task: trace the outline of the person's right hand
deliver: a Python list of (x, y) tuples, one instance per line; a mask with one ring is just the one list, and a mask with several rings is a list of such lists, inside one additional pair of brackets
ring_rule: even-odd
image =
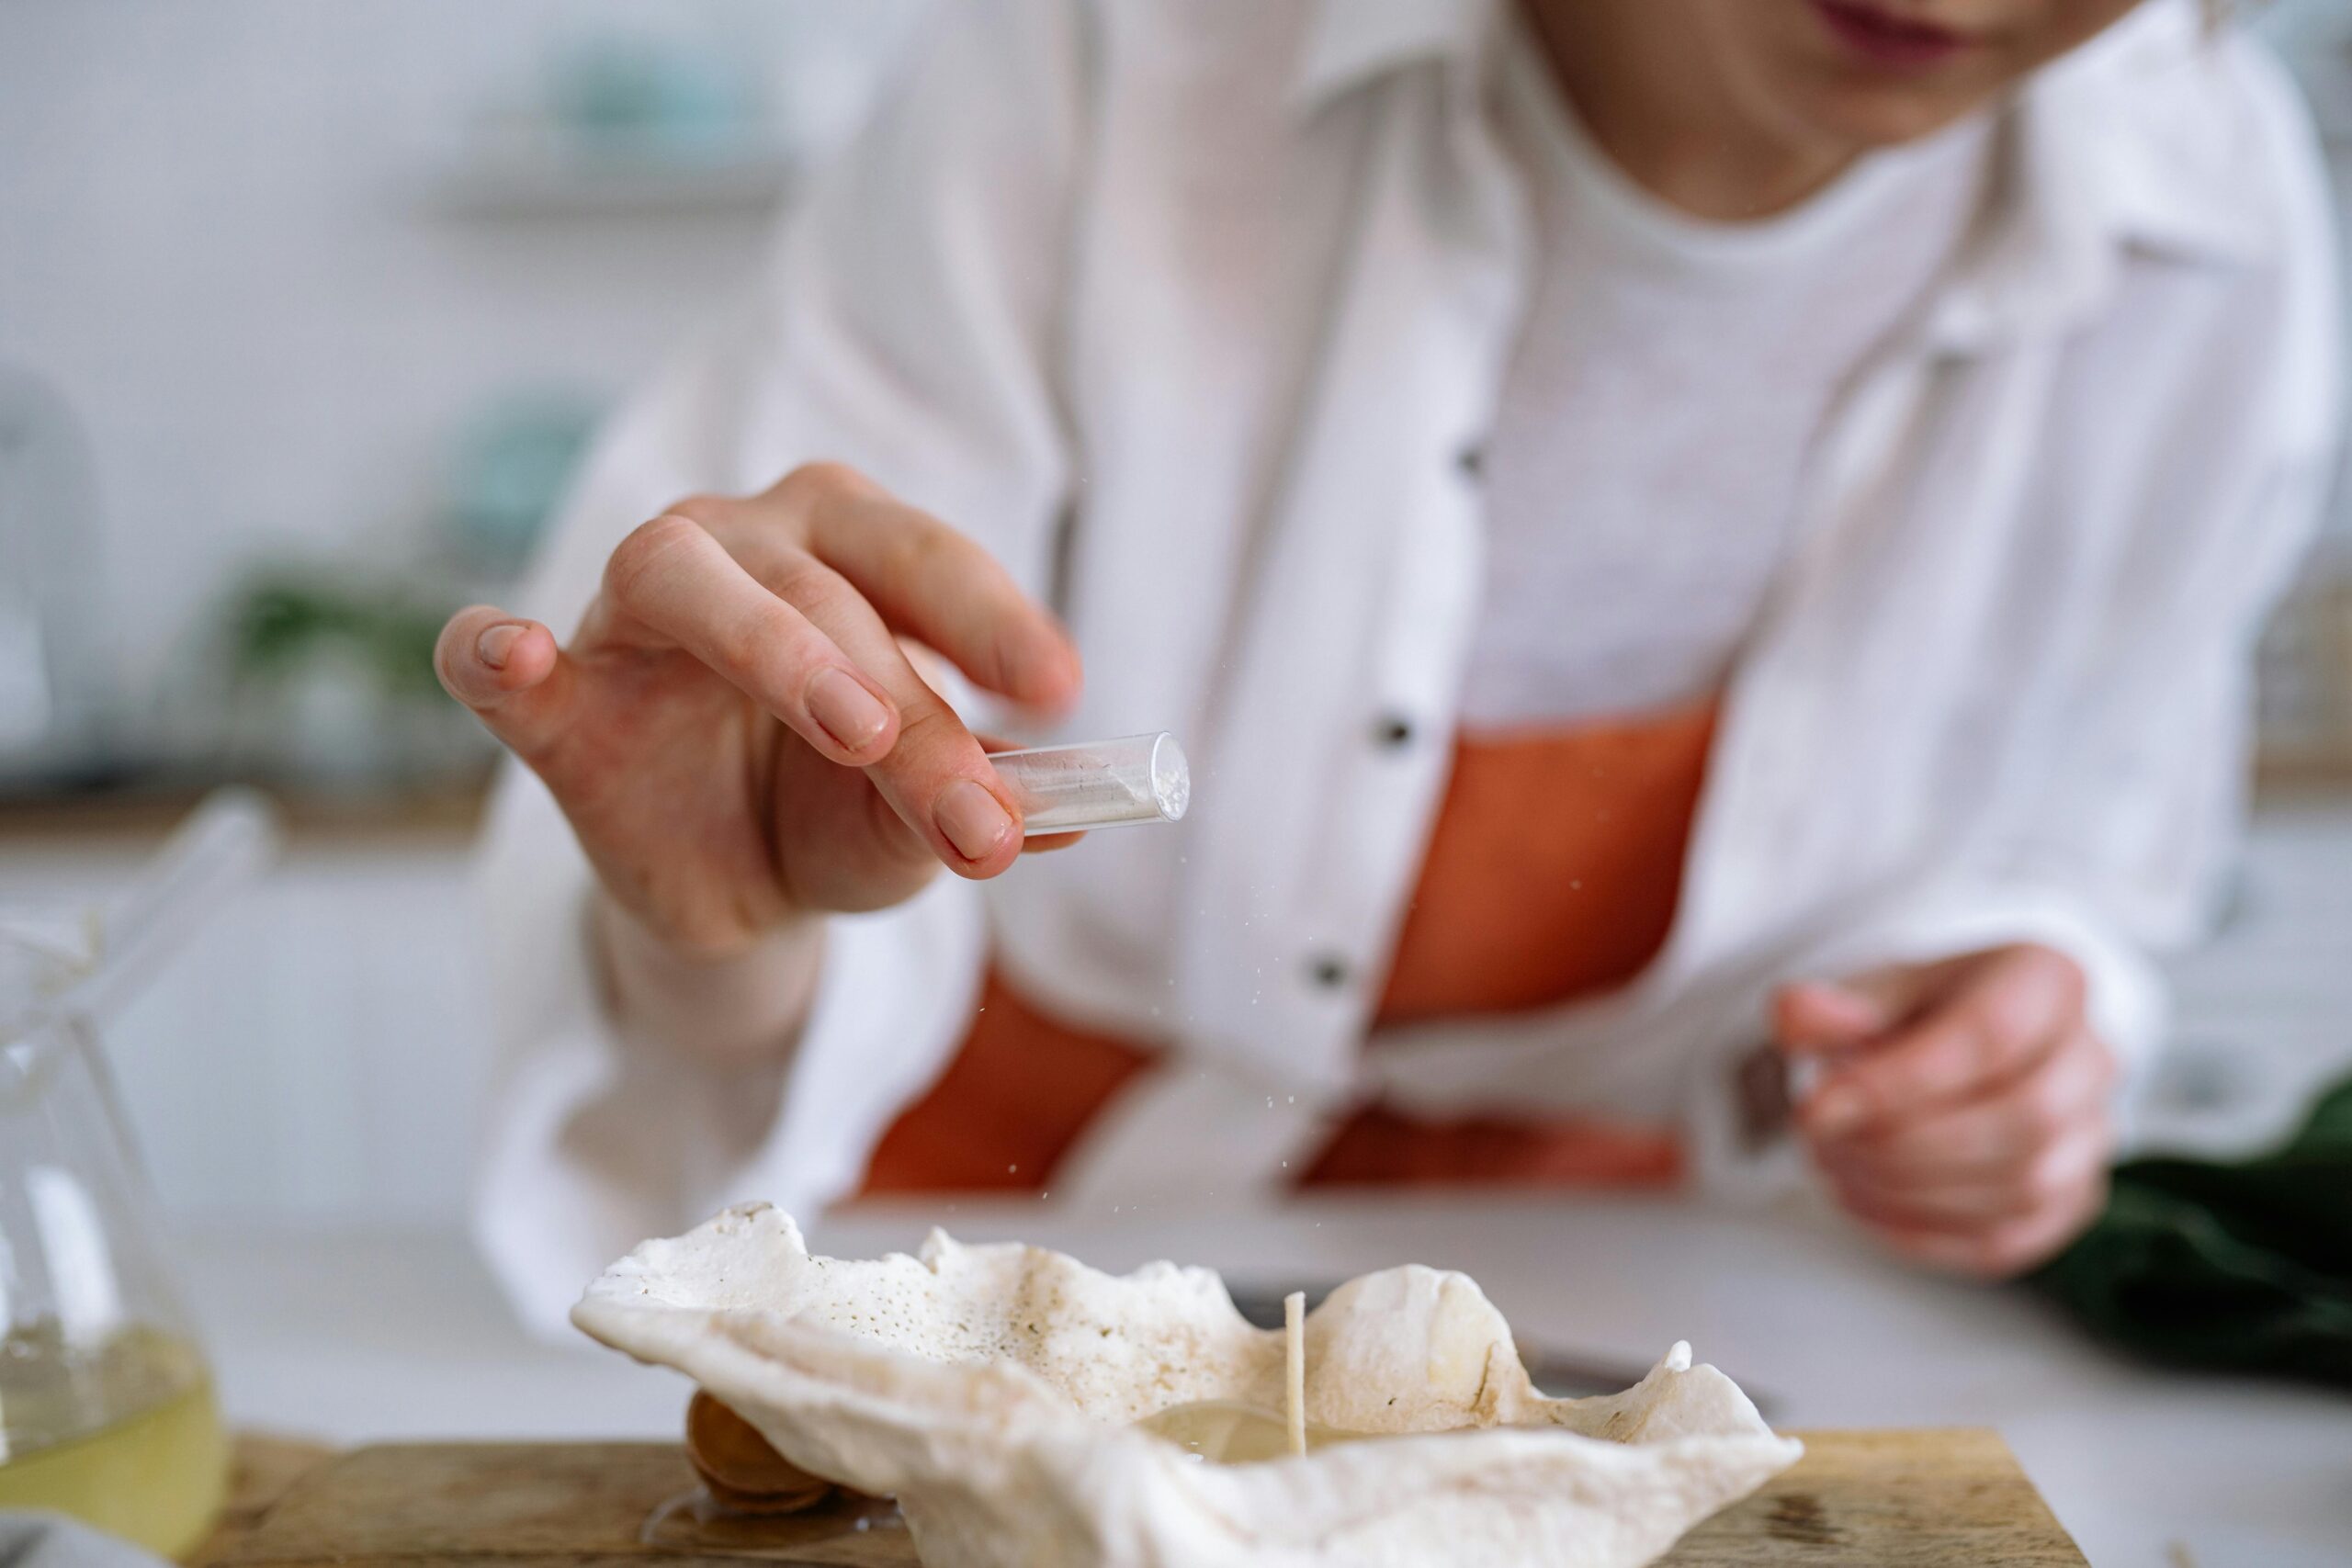
[(443, 629), (435, 661), (445, 686), (550, 788), (612, 899), (682, 955), (729, 957), (801, 914), (876, 908), (909, 897), (943, 864), (968, 878), (996, 875), (1023, 850), (1021, 814), (976, 739), (908, 660), (901, 636), (938, 650), (978, 685), (1034, 708), (1058, 709), (1077, 694), (1079, 659), (1063, 631), (978, 545), (838, 464), (802, 467), (755, 498), (692, 498), (637, 529), (612, 554), (598, 594), (567, 648), (542, 625), (481, 605), (458, 612)]

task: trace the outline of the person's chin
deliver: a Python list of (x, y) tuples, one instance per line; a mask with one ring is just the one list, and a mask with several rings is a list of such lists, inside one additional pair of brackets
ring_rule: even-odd
[(1947, 94), (1923, 91), (1916, 86), (1894, 90), (1880, 85), (1831, 82), (1815, 85), (1793, 97), (1788, 110), (1825, 141), (1855, 147), (1889, 147), (1928, 137), (1967, 117), (1980, 103), (1984, 95), (1958, 90)]

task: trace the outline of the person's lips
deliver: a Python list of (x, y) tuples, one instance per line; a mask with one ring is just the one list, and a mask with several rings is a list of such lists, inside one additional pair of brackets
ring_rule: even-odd
[(1811, 0), (1830, 32), (1853, 51), (1883, 68), (1918, 69), (1943, 63), (1969, 48), (1972, 41), (1965, 34), (1857, 0)]

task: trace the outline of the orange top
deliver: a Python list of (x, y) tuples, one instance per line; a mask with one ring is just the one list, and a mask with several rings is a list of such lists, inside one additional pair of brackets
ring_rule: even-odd
[[(1598, 993), (1633, 979), (1663, 945), (1672, 921), (1716, 716), (1712, 703), (1639, 719), (1501, 739), (1462, 739), (1375, 1018), (1377, 1025), (1536, 1009)], [(890, 1126), (873, 1154), (862, 1191), (1038, 1190), (1097, 1112), (1155, 1059), (1150, 1050), (1069, 1027), (1034, 1010), (992, 975), (969, 1035), (941, 1077)], [(1374, 1101), (1346, 1116), (1300, 1179), (1304, 1186), (1405, 1181), (1559, 1186), (1650, 1186), (1672, 1183), (1680, 1174), (1680, 1150), (1672, 1132), (1555, 1117), (1414, 1118)]]

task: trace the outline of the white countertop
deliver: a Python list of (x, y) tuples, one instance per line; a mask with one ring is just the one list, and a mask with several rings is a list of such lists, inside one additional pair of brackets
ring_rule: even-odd
[[(965, 1238), (1039, 1240), (1114, 1270), (1162, 1257), (1221, 1267), (1236, 1283), (1327, 1283), (1402, 1260), (1462, 1269), (1480, 1280), (1525, 1345), (1645, 1364), (1679, 1337), (1758, 1393), (1776, 1424), (1794, 1427), (1984, 1425), (1999, 1428), (2095, 1565), (2175, 1568), (2177, 1546), (2198, 1568), (2342, 1568), (2352, 1562), (2352, 1400), (2339, 1393), (2158, 1373), (2116, 1362), (2030, 1294), (1954, 1284), (1899, 1269), (1829, 1222), (1807, 1216), (1738, 1215), (1657, 1200), (1478, 1202), (1317, 1199), (1274, 1213), (1127, 1224), (1075, 1218), (1036, 1202), (868, 1207), (814, 1227), (814, 1247), (843, 1257), (913, 1248), (934, 1219)], [(208, 1232), (182, 1247), (232, 1420), (350, 1443), (385, 1438), (666, 1437), (676, 1433), (685, 1389), (676, 1377), (598, 1350), (532, 1344), (516, 1329), (464, 1241), (452, 1235)]]

